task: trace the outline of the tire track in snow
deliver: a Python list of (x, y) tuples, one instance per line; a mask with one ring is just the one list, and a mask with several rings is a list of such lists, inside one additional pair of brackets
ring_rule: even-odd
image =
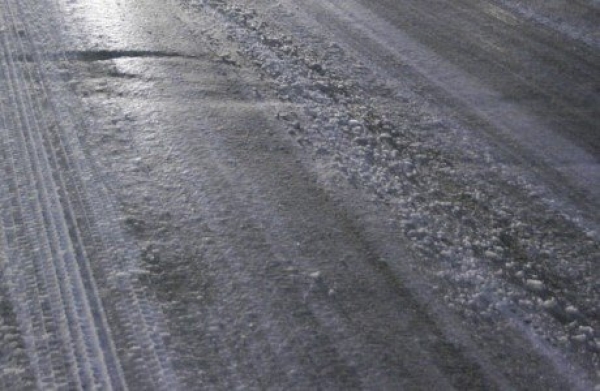
[[(76, 227), (70, 202), (64, 196), (63, 175), (54, 171), (56, 156), (45, 148), (42, 134), (44, 125), (39, 102), (28, 81), (33, 77), (29, 69), (19, 69), (13, 53), (22, 58), (27, 54), (23, 38), (28, 34), (17, 22), (13, 7), (5, 2), (5, 24), (11, 26), (19, 38), (14, 46), (5, 36), (3, 40), (3, 66), (15, 114), (12, 118), (4, 118), (7, 141), (5, 146), (10, 155), (7, 179), (12, 181), (12, 190), (17, 194), (10, 209), (5, 213), (4, 224), (10, 229), (21, 231), (19, 236), (14, 238), (18, 246), (8, 259), (15, 273), (17, 268), (28, 274), (21, 276), (22, 292), (21, 297), (28, 308), (21, 312), (21, 317), (29, 315), (30, 353), (39, 388), (53, 388), (61, 385), (76, 388), (107, 387), (124, 382), (110, 378), (120, 371), (115, 371), (118, 361), (114, 352), (106, 349), (107, 326), (92, 313), (102, 314), (102, 309), (88, 271), (81, 270), (84, 254), (79, 238), (71, 235)], [(61, 348), (63, 358), (59, 357), (55, 346)]]
[[(65, 129), (50, 128), (51, 137), (55, 138), (56, 149), (61, 151), (60, 158), (64, 160), (64, 172), (76, 172), (67, 179), (68, 191), (74, 195), (71, 199), (78, 216), (86, 223), (79, 224), (80, 236), (89, 252), (95, 254), (93, 268), (97, 278), (112, 295), (103, 299), (109, 303), (115, 321), (111, 325), (114, 329), (115, 344), (120, 346), (120, 355), (127, 380), (138, 388), (174, 389), (177, 383), (161, 335), (165, 327), (162, 323), (161, 315), (149, 301), (134, 275), (139, 270), (135, 261), (140, 258), (139, 252), (124, 238), (116, 224), (121, 219), (103, 185), (111, 180), (89, 167), (89, 163), (84, 157), (83, 147), (78, 142), (78, 134), (70, 130), (93, 125), (82, 120), (84, 115), (78, 106), (73, 107), (71, 102), (60, 101), (58, 105), (69, 106), (70, 114), (66, 114), (55, 102), (61, 97), (46, 98), (52, 106), (54, 117), (64, 125)], [(36, 62), (47, 65), (58, 59), (69, 60), (62, 41), (52, 39), (48, 32), (54, 27), (46, 27), (43, 31), (36, 30), (36, 25), (30, 25), (30, 31), (34, 37), (49, 39), (50, 51), (38, 46), (30, 38), (30, 42), (35, 48)], [(35, 20), (40, 10), (26, 10), (31, 13), (30, 20)], [(59, 92), (62, 86), (58, 86)]]
[[(161, 388), (172, 388), (175, 383), (157, 325), (158, 316), (140, 289), (136, 288), (124, 269), (130, 267), (131, 254), (115, 254), (107, 249), (127, 248), (118, 234), (110, 233), (111, 227), (98, 222), (98, 214), (107, 213), (105, 218), (115, 222), (118, 217), (108, 212), (106, 194), (90, 192), (85, 180), (92, 182), (89, 171), (82, 167), (82, 153), (60, 126), (66, 121), (71, 128), (77, 128), (76, 120), (58, 111), (46, 90), (46, 80), (41, 70), (48, 60), (30, 35), (49, 37), (22, 22), (23, 15), (32, 10), (6, 0), (1, 19), (13, 34), (2, 34), (2, 59), (0, 66), (8, 97), (2, 104), (2, 142), (4, 155), (0, 161), (5, 171), (6, 180), (0, 190), (3, 202), (2, 221), (7, 258), (8, 284), (11, 288), (11, 297), (26, 344), (26, 349), (40, 389), (66, 388), (71, 389), (126, 389), (129, 381)], [(120, 341), (129, 341), (127, 349), (138, 351), (131, 377), (126, 380), (96, 281), (116, 291), (119, 298), (112, 301), (118, 324), (125, 332)], [(97, 280), (98, 269), (107, 281)]]

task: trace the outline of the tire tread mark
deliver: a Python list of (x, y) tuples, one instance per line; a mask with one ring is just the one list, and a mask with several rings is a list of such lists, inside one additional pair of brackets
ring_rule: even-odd
[[(43, 210), (44, 194), (35, 189), (35, 163), (30, 150), (23, 147), (26, 137), (24, 129), (29, 128), (22, 88), (11, 54), (12, 49), (8, 44), (8, 40), (4, 39), (2, 43), (5, 56), (2, 63), (8, 84), (8, 91), (16, 111), (10, 123), (6, 115), (8, 109), (2, 108), (4, 126), (6, 127), (5, 139), (12, 135), (12, 138), (3, 142), (9, 152), (6, 181), (11, 183), (12, 194), (16, 194), (11, 203), (13, 207), (4, 211), (4, 224), (8, 232), (7, 239), (9, 244), (14, 243), (18, 244), (9, 258), (12, 262), (13, 270), (19, 275), (18, 269), (22, 269), (19, 281), (21, 294), (25, 296), (23, 303), (26, 311), (21, 311), (21, 315), (28, 313), (31, 318), (26, 330), (35, 335), (41, 335), (30, 346), (30, 353), (40, 388), (54, 382), (53, 375), (49, 369), (52, 365), (42, 356), (50, 349), (41, 337), (48, 336), (45, 317), (54, 317), (60, 324), (62, 319), (68, 319), (66, 312), (50, 314), (43, 310), (43, 303), (39, 301), (43, 296), (40, 292), (45, 292), (54, 304), (62, 301), (56, 270), (53, 276), (43, 272), (45, 260), (54, 258), (50, 248), (50, 235), (56, 240), (52, 225), (48, 225), (48, 211)], [(49, 227), (46, 239), (37, 240), (39, 227)], [(32, 249), (37, 243), (38, 249)]]
[[(93, 333), (92, 343), (82, 346), (78, 354), (87, 356), (88, 362), (101, 362), (101, 366), (91, 367), (80, 373), (96, 384), (105, 384), (110, 380), (113, 388), (125, 390), (127, 384), (117, 353), (99, 294), (94, 275), (111, 291), (121, 292), (115, 311), (129, 343), (133, 344), (140, 353), (136, 356), (135, 369), (136, 378), (147, 377), (159, 389), (174, 389), (177, 384), (159, 330), (164, 329), (156, 310), (147, 299), (145, 293), (131, 276), (121, 271), (132, 266), (129, 261), (137, 257), (123, 248), (128, 248), (122, 237), (111, 232), (109, 228), (102, 226), (102, 219), (116, 222), (118, 218), (113, 209), (102, 204), (111, 201), (102, 188), (88, 179), (101, 173), (91, 172), (75, 136), (64, 132), (82, 126), (73, 115), (69, 115), (58, 109), (46, 90), (45, 76), (40, 67), (58, 59), (68, 60), (64, 52), (47, 54), (27, 33), (19, 42), (22, 52), (20, 57), (29, 59), (27, 63), (39, 65), (27, 74), (27, 80), (39, 88), (42, 98), (28, 94), (29, 112), (23, 116), (34, 120), (37, 147), (41, 153), (47, 181), (53, 185), (50, 198), (61, 211), (56, 218), (60, 226), (61, 238), (69, 251), (57, 255), (68, 257), (69, 275), (78, 282), (80, 292), (84, 294), (83, 308), (77, 308), (79, 315), (88, 321), (93, 328), (82, 330), (79, 334)], [(18, 3), (12, 9), (25, 14), (28, 4)], [(39, 35), (35, 25), (28, 24), (27, 31)], [(37, 224), (44, 227), (48, 221), (40, 220)], [(94, 266), (90, 265), (90, 253), (94, 259)], [(4, 0), (9, 10), (10, 0)], [(30, 53), (23, 48), (28, 46)], [(109, 216), (102, 216), (106, 211)]]
[[(93, 296), (89, 276), (82, 273), (79, 260), (84, 256), (78, 243), (72, 240), (73, 236), (69, 221), (73, 215), (68, 197), (64, 195), (64, 180), (52, 160), (52, 149), (45, 146), (42, 137), (44, 130), (39, 117), (43, 114), (39, 100), (33, 97), (29, 86), (35, 81), (29, 69), (20, 69), (15, 62), (13, 53), (27, 53), (23, 39), (17, 39), (15, 48), (10, 45), (10, 40), (4, 38), (3, 46), (11, 96), (17, 113), (14, 118), (12, 167), (15, 180), (20, 178), (24, 185), (14, 187), (22, 200), (16, 213), (23, 216), (12, 223), (16, 226), (22, 223), (28, 227), (27, 236), (19, 238), (20, 244), (19, 248), (29, 250), (32, 256), (20, 256), (26, 266), (29, 294), (25, 293), (30, 303), (49, 295), (51, 299), (49, 303), (38, 302), (36, 306), (42, 314), (37, 316), (39, 326), (35, 322), (31, 328), (34, 340), (49, 339), (53, 346), (43, 349), (33, 364), (40, 388), (52, 388), (59, 386), (55, 374), (58, 368), (63, 381), (67, 381), (64, 367), (68, 366), (77, 373), (71, 373), (70, 379), (76, 379), (74, 384), (67, 385), (79, 389), (108, 388), (109, 383), (105, 357), (100, 345), (97, 329), (105, 328), (92, 313), (101, 313), (102, 309), (97, 298)], [(5, 2), (10, 25), (20, 38), (26, 35), (17, 23), (14, 8)], [(66, 359), (57, 358), (54, 347), (60, 346), (67, 350)], [(37, 243), (42, 243), (42, 249), (31, 250)], [(38, 345), (30, 348), (35, 358)], [(42, 274), (42, 278), (38, 281), (35, 276)], [(43, 362), (36, 366), (38, 360)]]
[[(55, 148), (67, 171), (78, 173), (71, 177), (74, 183), (69, 184), (72, 194), (71, 201), (79, 204), (77, 210), (83, 223), (77, 225), (74, 219), (73, 226), (80, 241), (84, 235), (80, 231), (84, 229), (91, 242), (88, 246), (100, 255), (96, 261), (102, 264), (101, 273), (112, 282), (112, 289), (126, 292), (123, 298), (127, 305), (117, 307), (118, 317), (125, 320), (123, 326), (129, 337), (134, 339), (136, 346), (143, 353), (137, 357), (143, 359), (136, 362), (136, 372), (151, 379), (153, 384), (165, 389), (173, 389), (176, 381), (159, 331), (165, 328), (155, 308), (150, 305), (143, 289), (120, 270), (132, 267), (130, 260), (137, 258), (137, 253), (118, 251), (114, 254), (106, 254), (105, 248), (118, 249), (126, 249), (128, 246), (121, 236), (114, 235), (108, 230), (99, 230), (93, 215), (95, 211), (101, 211), (96, 213), (108, 214), (109, 221), (118, 221), (119, 217), (114, 213), (114, 209), (104, 207), (102, 203), (110, 203), (110, 197), (104, 193), (103, 189), (94, 183), (77, 179), (103, 175), (98, 172), (91, 172), (86, 166), (85, 157), (73, 150), (72, 141), (78, 142), (77, 134), (69, 140), (58, 128), (48, 129), (54, 139), (51, 143)], [(34, 40), (30, 42), (35, 49), (32, 56), (38, 63), (49, 63), (60, 57), (67, 62), (70, 58), (60, 45), (55, 45), (55, 52), (48, 53), (37, 46)], [(58, 122), (64, 123), (69, 130), (87, 126), (76, 121), (77, 115), (63, 115), (57, 108), (53, 107), (54, 115)], [(43, 92), (49, 104), (53, 105), (53, 100), (49, 98), (43, 83)], [(111, 258), (116, 258), (121, 264), (107, 261)], [(88, 194), (102, 194), (102, 197), (89, 197)], [(85, 265), (89, 271), (89, 265), (86, 261)], [(83, 150), (79, 144), (76, 149)], [(96, 187), (90, 190), (90, 185)], [(32, 25), (31, 30), (36, 28)]]

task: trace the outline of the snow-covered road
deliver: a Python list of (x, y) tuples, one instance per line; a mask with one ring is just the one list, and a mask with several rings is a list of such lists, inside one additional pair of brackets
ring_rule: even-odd
[(509, 0), (303, 0), (41, 0), (34, 2), (0, 0), (0, 355), (0, 390), (92, 389), (471, 390), (600, 390), (600, 136), (600, 82), (599, 5), (593, 1), (520, 2)]

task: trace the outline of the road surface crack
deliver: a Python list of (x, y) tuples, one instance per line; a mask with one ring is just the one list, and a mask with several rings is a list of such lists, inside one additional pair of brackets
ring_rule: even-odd
[(173, 58), (196, 59), (200, 56), (186, 54), (177, 52), (164, 51), (146, 50), (80, 50), (76, 51), (67, 51), (65, 55), (69, 58), (81, 61), (89, 62), (104, 61), (112, 60), (122, 58)]

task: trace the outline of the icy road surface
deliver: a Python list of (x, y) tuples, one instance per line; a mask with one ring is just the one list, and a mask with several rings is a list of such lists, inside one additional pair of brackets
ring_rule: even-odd
[(600, 391), (600, 6), (597, 1), (429, 0), (0, 0), (0, 390), (585, 390)]

